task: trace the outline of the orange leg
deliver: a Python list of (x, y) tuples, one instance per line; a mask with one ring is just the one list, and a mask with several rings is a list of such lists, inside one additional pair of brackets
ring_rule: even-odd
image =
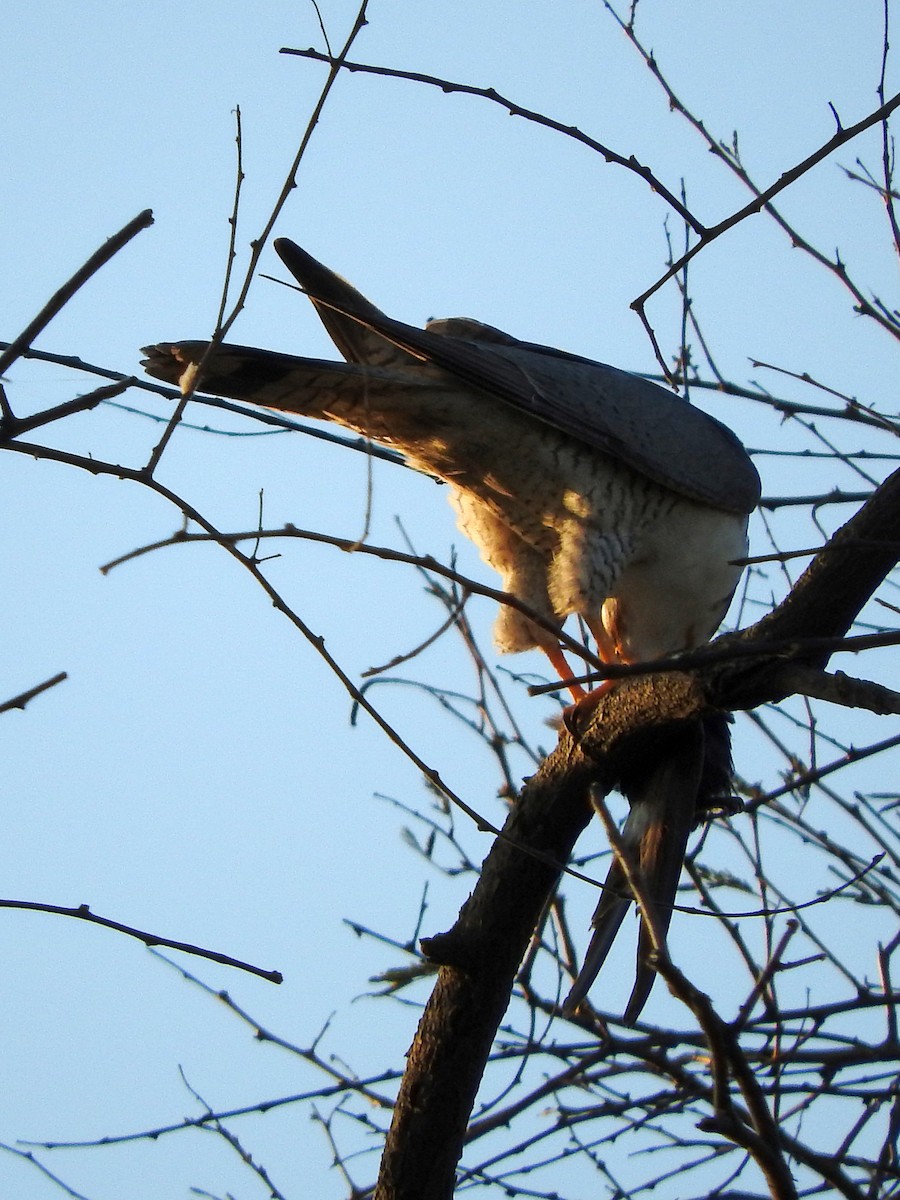
[[(544, 646), (544, 651), (555, 671), (561, 680), (566, 681), (572, 680), (573, 672), (560, 646), (548, 647)], [(572, 696), (577, 705), (589, 695), (580, 684), (573, 682), (567, 682), (566, 685)]]
[[(565, 681), (575, 703), (565, 710), (564, 720), (569, 724), (569, 715), (577, 712), (580, 719), (589, 714), (618, 681), (614, 680), (604, 680), (588, 692), (581, 684), (572, 681), (573, 672), (560, 646), (545, 647), (544, 651), (560, 679)], [(584, 616), (584, 620), (595, 640), (598, 656), (603, 663), (614, 663), (627, 661), (618, 644), (615, 631), (608, 631), (601, 619)]]
[[(600, 619), (585, 616), (584, 620), (595, 641), (597, 655), (604, 664), (622, 661), (614, 636), (605, 627)], [(596, 684), (588, 693), (581, 689), (579, 695), (573, 694), (576, 703), (566, 710), (565, 720), (568, 726), (570, 715), (577, 713), (580, 720), (591, 713), (601, 700), (616, 684), (617, 680), (606, 680)]]
[(600, 619), (585, 616), (584, 620), (596, 643), (598, 656), (603, 663), (612, 663), (625, 661), (625, 657), (622, 652), (617, 639), (617, 630), (609, 631)]
[[(619, 682), (613, 679), (600, 682), (588, 692), (578, 685), (569, 685), (569, 689), (573, 696), (575, 702), (565, 710), (563, 719), (570, 731), (583, 723), (590, 715), (606, 694)], [(597, 654), (601, 661), (609, 664), (626, 661), (617, 642), (615, 631), (608, 631), (601, 619), (584, 616), (584, 619), (596, 643)], [(560, 648), (556, 652), (560, 663), (568, 666)], [(551, 655), (551, 661), (559, 672), (559, 667)]]
[[(573, 671), (560, 646), (542, 648), (559, 678), (564, 681), (574, 700), (574, 704), (568, 711), (575, 708), (589, 712), (615, 684), (617, 680), (608, 680), (600, 682), (589, 691), (573, 680)], [(607, 636), (602, 644), (598, 639), (598, 655), (602, 662), (616, 661), (616, 654), (607, 654), (609, 640)]]

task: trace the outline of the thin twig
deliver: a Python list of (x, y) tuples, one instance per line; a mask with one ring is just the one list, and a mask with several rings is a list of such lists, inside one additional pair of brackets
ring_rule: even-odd
[(0, 703), (0, 713), (17, 709), (23, 710), (29, 702), (37, 696), (66, 680), (68, 676), (68, 672), (62, 671), (42, 683), (35, 686), (5, 702)]
[(71, 907), (48, 904), (40, 902), (0, 899), (0, 909), (13, 909), (54, 914), (84, 921), (117, 931), (142, 942), (149, 948), (161, 946), (180, 951), (250, 973), (279, 985), (284, 980), (281, 972), (261, 968), (216, 951), (203, 948), (196, 945), (166, 938), (93, 913), (87, 904)]
[(153, 222), (152, 210), (147, 209), (136, 216), (92, 255), (49, 300), (38, 314), (0, 355), (0, 377), (6, 374), (9, 368), (23, 353), (84, 284), (116, 254), (141, 231), (149, 227)]
[(496, 89), (465, 84), (425, 73), (344, 60), (311, 48), (303, 50), (284, 47), (280, 53), (330, 64), (333, 70), (340, 67), (352, 73), (362, 73), (420, 83), (439, 89), (442, 93), (471, 95), (498, 105), (506, 110), (510, 115), (519, 117), (576, 141), (602, 156), (606, 161), (623, 167), (641, 177), (650, 187), (653, 192), (659, 194), (695, 232), (702, 233), (705, 227), (681, 202), (649, 168), (637, 160), (633, 154), (625, 155), (594, 139), (574, 126), (554, 119), (541, 112), (527, 108), (500, 94)]

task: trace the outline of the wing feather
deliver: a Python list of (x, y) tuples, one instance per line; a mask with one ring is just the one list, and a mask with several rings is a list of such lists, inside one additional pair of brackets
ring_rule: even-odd
[(536, 344), (521, 342), (489, 326), (479, 339), (457, 337), (448, 330), (477, 328), (477, 323), (458, 318), (436, 323), (433, 329), (420, 329), (386, 316), (342, 279), (289, 240), (281, 238), (274, 243), (281, 258), (315, 304), (339, 349), (355, 358), (361, 353), (346, 326), (362, 326), (414, 357), (441, 368), (479, 390), (629, 466), (671, 490), (719, 510), (743, 514), (755, 509), (760, 493), (759, 477), (745, 449), (729, 429), (679, 396), (651, 382), (607, 365)]

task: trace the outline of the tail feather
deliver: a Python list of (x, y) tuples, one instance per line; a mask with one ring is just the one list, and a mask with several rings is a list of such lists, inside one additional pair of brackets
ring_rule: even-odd
[[(658, 936), (665, 940), (673, 914), (675, 898), (689, 838), (695, 819), (697, 790), (703, 759), (701, 740), (699, 754), (687, 747), (677, 757), (662, 764), (649, 781), (645, 803), (658, 809), (655, 817), (645, 832), (640, 844), (639, 863), (644, 894)], [(642, 916), (639, 932), (634, 986), (624, 1013), (625, 1024), (632, 1025), (638, 1020), (655, 981), (656, 973), (649, 962), (655, 945), (647, 922)]]
[[(200, 386), (202, 392), (317, 418), (326, 416), (355, 428), (364, 423), (353, 419), (356, 413), (365, 414), (370, 406), (367, 402), (377, 397), (393, 399), (408, 392), (422, 393), (436, 386), (414, 363), (408, 368), (371, 366), (348, 362), (309, 359), (232, 344), (224, 344), (217, 347), (204, 366)], [(143, 348), (142, 366), (151, 377), (184, 388), (209, 347), (206, 341), (187, 341), (176, 343), (161, 343)], [(374, 416), (363, 426), (376, 436), (379, 432)]]
[(592, 919), (593, 932), (579, 973), (563, 1005), (564, 1011), (571, 1012), (584, 1000), (604, 963), (631, 903), (630, 898), (624, 893), (625, 883), (624, 876), (618, 863), (614, 862), (607, 876), (603, 892)]
[[(655, 945), (649, 921), (664, 941), (670, 922), (689, 835), (701, 805), (698, 793), (703, 777), (706, 740), (702, 723), (698, 722), (670, 731), (663, 740), (648, 771), (646, 754), (641, 765), (620, 782), (632, 808), (622, 832), (622, 849), (631, 858), (648, 911), (641, 919), (635, 981), (624, 1015), (626, 1024), (636, 1023), (657, 977), (650, 960)], [(610, 949), (631, 900), (622, 866), (613, 862), (592, 922), (595, 928), (582, 968), (564, 1007), (571, 1012), (587, 994)]]

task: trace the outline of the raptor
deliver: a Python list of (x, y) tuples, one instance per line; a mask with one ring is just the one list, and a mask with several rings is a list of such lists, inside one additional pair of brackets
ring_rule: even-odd
[[(469, 318), (431, 320), (423, 330), (388, 317), (343, 279), (285, 238), (274, 246), (314, 306), (345, 362), (321, 361), (230, 344), (219, 345), (203, 364), (199, 391), (337, 423), (401, 453), (412, 467), (447, 481), (460, 526), (522, 607), (501, 606), (493, 635), (501, 653), (542, 648), (563, 680), (572, 675), (557, 638), (564, 621), (573, 613), (583, 620), (604, 662), (645, 662), (697, 646), (712, 638), (728, 609), (746, 552), (748, 519), (760, 496), (759, 477), (746, 451), (730, 430), (674, 392), (611, 366), (517, 338)], [(657, 796), (653, 805), (635, 799), (623, 834), (644, 870), (663, 930), (667, 927), (688, 833), (703, 803), (701, 770), (691, 787), (696, 794), (674, 814)], [(583, 998), (607, 951), (629, 902), (614, 864), (596, 915), (593, 951), (570, 999)], [(143, 365), (151, 376), (188, 387), (209, 343), (184, 341), (147, 346)], [(628, 1008), (633, 1020), (649, 990), (645, 975)], [(592, 703), (577, 684), (571, 686), (576, 701)]]

